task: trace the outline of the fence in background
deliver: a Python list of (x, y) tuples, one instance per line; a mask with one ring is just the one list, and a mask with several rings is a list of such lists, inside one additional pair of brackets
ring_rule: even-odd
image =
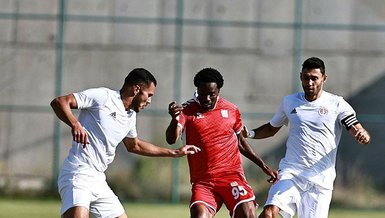
[[(55, 11), (50, 13), (37, 11), (20, 12), (22, 1), (14, 1), (6, 1), (7, 5), (11, 5), (10, 11), (0, 11), (0, 29), (3, 25), (2, 33), (7, 36), (0, 38), (0, 47), (7, 51), (0, 55), (0, 62), (7, 63), (12, 62), (14, 57), (7, 54), (17, 54), (22, 50), (29, 50), (33, 52), (38, 49), (50, 51), (50, 54), (54, 54), (54, 69), (48, 69), (54, 80), (54, 93), (46, 93), (51, 97), (63, 94), (63, 87), (65, 72), (63, 63), (67, 61), (65, 54), (77, 49), (92, 50), (91, 46), (108, 51), (131, 51), (137, 49), (152, 52), (158, 50), (162, 50), (173, 53), (172, 58), (173, 98), (178, 101), (182, 100), (184, 64), (185, 57), (193, 52), (208, 56), (212, 53), (219, 53), (223, 52), (248, 56), (261, 56), (267, 58), (274, 55), (261, 53), (258, 48), (254, 49), (242, 48), (216, 48), (208, 49), (196, 48), (188, 43), (186, 38), (191, 31), (187, 32), (185, 28), (218, 28), (225, 29), (230, 28), (258, 30), (290, 30), (293, 35), (287, 37), (292, 38), (291, 59), (291, 73), (290, 90), (294, 92), (300, 90), (298, 77), (305, 50), (307, 54), (312, 53), (325, 54), (328, 50), (304, 48), (306, 31), (364, 33), (370, 35), (384, 36), (385, 30), (384, 20), (378, 24), (362, 23), (325, 23), (321, 21), (309, 22), (304, 21), (304, 17), (312, 8), (302, 0), (297, 0), (292, 3), (292, 20), (288, 22), (253, 20), (230, 20), (218, 18), (204, 18), (200, 19), (185, 15), (188, 11), (189, 15), (194, 9), (191, 2), (182, 0), (175, 0), (172, 5), (173, 9), (166, 9), (173, 16), (156, 16), (152, 17), (124, 15), (114, 16), (100, 14), (88, 15), (69, 12), (68, 7), (75, 8), (77, 3), (73, 1), (59, 0), (55, 3), (57, 7)], [(156, 26), (173, 30), (173, 42), (169, 44), (152, 45), (144, 44), (133, 45), (129, 44), (123, 45), (115, 44), (109, 45), (104, 42), (95, 42), (75, 45), (66, 40), (67, 26), (72, 23), (95, 25), (106, 23), (115, 24), (129, 24), (138, 25), (144, 29)], [(34, 99), (41, 96), (31, 96), (31, 102), (7, 101), (0, 100), (0, 132), (0, 142), (2, 146), (0, 164), (0, 175), (5, 178), (10, 175), (17, 176), (9, 169), (13, 163), (7, 163), (11, 152), (15, 152), (12, 139), (4, 129), (18, 130), (18, 128), (7, 126), (12, 124), (8, 117), (23, 116), (26, 123), (30, 116), (52, 117), (53, 113), (47, 104), (34, 104)], [(53, 186), (55, 186), (60, 164), (63, 131), (57, 118), (44, 118), (54, 122), (52, 134), (52, 155), (44, 158), (51, 159), (52, 167), (51, 177)], [(51, 40), (44, 43), (31, 40), (23, 41), (23, 38), (19, 35), (21, 22), (31, 25), (53, 25), (57, 28)], [(354, 55), (356, 51), (363, 57), (369, 57), (376, 56), (385, 59), (385, 50), (379, 46), (378, 50), (349, 50), (343, 51), (347, 56)], [(178, 160), (173, 160), (173, 187), (172, 201), (178, 201), (179, 187)], [(362, 122), (385, 124), (385, 115), (381, 114), (358, 114)], [(266, 120), (271, 116), (271, 112), (254, 112), (247, 110), (244, 114), (245, 119), (255, 119)], [(163, 110), (155, 108), (145, 112), (143, 116), (155, 116), (164, 117), (168, 115)], [(0, 65), (1, 75), (11, 75), (13, 70), (17, 71), (17, 67), (4, 69)], [(12, 88), (0, 89), (1, 96), (11, 95)], [(145, 11), (152, 3), (143, 3), (141, 10)], [(218, 1), (207, 5), (213, 7), (224, 4)], [(216, 10), (232, 10), (223, 6)], [(16, 134), (24, 136), (29, 134), (21, 132)], [(377, 3), (384, 9), (385, 3)], [(356, 3), (348, 1), (351, 7)], [(25, 64), (29, 63), (17, 63), (11, 65)], [(35, 174), (27, 171), (28, 175)], [(37, 33), (32, 32), (30, 37)], [(385, 68), (383, 65), (382, 76)], [(29, 95), (28, 90), (24, 94)], [(35, 84), (37, 87), (42, 84)], [(36, 175), (41, 175), (38, 171)], [(37, 181), (36, 186), (40, 186)]]

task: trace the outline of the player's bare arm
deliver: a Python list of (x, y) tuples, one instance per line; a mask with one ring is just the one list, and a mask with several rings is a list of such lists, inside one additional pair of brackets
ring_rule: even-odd
[(242, 136), (246, 138), (259, 139), (267, 138), (273, 136), (279, 131), (281, 127), (274, 127), (269, 123), (267, 123), (257, 128), (250, 130), (249, 131), (245, 125), (242, 131)]
[(278, 179), (278, 174), (276, 170), (272, 170), (268, 165), (267, 166), (260, 156), (256, 154), (250, 145), (247, 141), (242, 135), (243, 134), (238, 134), (239, 143), (238, 146), (242, 155), (243, 155), (260, 167), (266, 175), (270, 176), (270, 177), (267, 181), (270, 183), (275, 183)]
[(73, 140), (84, 145), (89, 144), (88, 138), (88, 134), (78, 120), (73, 114), (71, 109), (77, 109), (77, 103), (75, 98), (73, 94), (69, 94), (67, 95), (61, 96), (56, 98), (52, 100), (50, 104), (55, 113), (58, 118), (69, 126), (71, 127), (71, 131), (73, 138)]
[(168, 144), (174, 144), (179, 137), (181, 129), (180, 128), (178, 125), (178, 117), (183, 109), (184, 108), (180, 105), (177, 105), (176, 102), (172, 102), (169, 104), (168, 111), (168, 112), (172, 118), (168, 127), (166, 131), (166, 140)]
[(140, 155), (156, 157), (180, 157), (191, 154), (194, 154), (200, 151), (200, 148), (197, 147), (193, 145), (186, 145), (176, 149), (170, 149), (158, 146), (155, 145), (137, 138), (129, 138), (127, 137), (123, 139), (123, 142), (128, 152), (130, 152), (135, 153)]
[(349, 130), (350, 134), (354, 137), (357, 142), (361, 144), (365, 144), (365, 145), (370, 143), (371, 139), (371, 137), (368, 131), (364, 128), (363, 127), (360, 123), (359, 123), (352, 125), (352, 126)]

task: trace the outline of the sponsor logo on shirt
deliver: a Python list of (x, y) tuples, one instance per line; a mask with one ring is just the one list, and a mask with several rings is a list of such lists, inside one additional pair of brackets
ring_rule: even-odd
[(112, 117), (114, 118), (112, 119), (116, 119), (116, 112), (114, 112), (109, 115)]
[(289, 113), (292, 114), (297, 114), (296, 108), (295, 108)]

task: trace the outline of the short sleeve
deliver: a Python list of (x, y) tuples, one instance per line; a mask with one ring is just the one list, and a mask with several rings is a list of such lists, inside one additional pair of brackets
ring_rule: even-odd
[[(355, 120), (356, 113), (349, 103), (345, 101), (341, 96), (340, 98), (338, 108), (338, 120), (341, 122), (347, 118), (350, 117), (354, 117)], [(356, 122), (358, 122), (357, 120)]]
[(102, 88), (92, 88), (80, 92), (74, 93), (73, 94), (77, 102), (78, 109), (81, 109), (93, 107), (103, 105), (105, 104), (108, 98), (108, 91)]
[(288, 124), (288, 119), (284, 110), (284, 101), (285, 103), (284, 99), (280, 104), (271, 120), (270, 119), (270, 124), (274, 127), (280, 127)]
[(235, 119), (234, 130), (238, 135), (241, 131), (243, 126), (241, 116), (241, 114), (238, 108), (235, 111)]

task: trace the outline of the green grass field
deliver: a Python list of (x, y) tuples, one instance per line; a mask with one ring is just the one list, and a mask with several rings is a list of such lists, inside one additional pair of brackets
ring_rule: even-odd
[[(56, 200), (20, 200), (0, 199), (0, 218), (19, 218), (23, 217), (34, 218), (47, 218), (60, 217), (59, 214), (60, 202)], [(187, 204), (184, 205), (180, 204), (154, 204), (140, 203), (125, 203), (124, 206), (129, 217), (130, 218), (178, 218), (189, 217)], [(369, 210), (347, 209), (332, 209), (329, 214), (329, 218), (385, 218), (385, 209), (379, 210)], [(226, 209), (222, 208), (215, 218), (225, 218), (229, 217)]]

